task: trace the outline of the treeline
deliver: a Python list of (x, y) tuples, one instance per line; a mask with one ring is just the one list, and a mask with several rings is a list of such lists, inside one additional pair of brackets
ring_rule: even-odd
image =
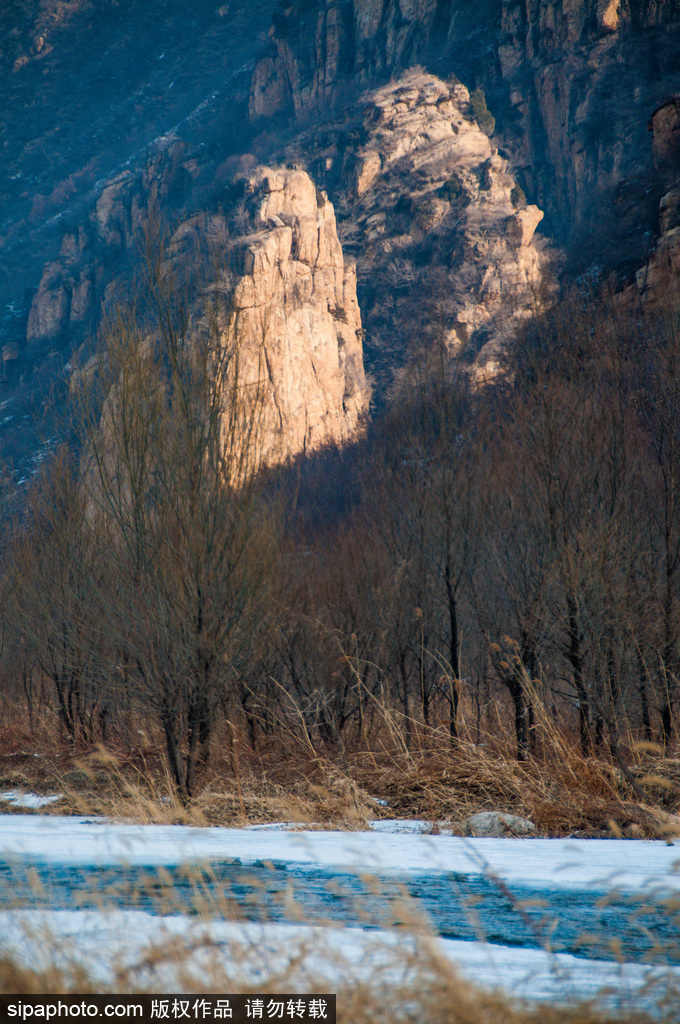
[[(260, 464), (263, 394), (244, 373), (240, 354), (216, 309), (197, 320), (161, 287), (151, 325), (129, 311), (107, 324), (98, 358), (77, 372), (72, 386), (79, 440), (46, 468), (5, 538), (4, 577), (4, 698), (24, 702), (31, 717), (48, 708), (72, 742), (132, 742), (141, 720), (159, 730), (176, 788), (186, 799), (196, 792), (217, 728), (256, 747), (294, 735), (313, 748), (352, 749), (388, 742), (408, 746), (427, 732), (455, 745), (507, 730), (522, 761), (541, 755), (541, 714), (588, 755), (606, 751), (625, 769), (626, 746), (633, 740), (673, 743), (680, 670), (680, 309), (676, 306), (632, 316), (608, 299), (572, 299), (533, 321), (507, 354), (504, 372), (494, 383), (479, 387), (433, 352), (355, 449), (277, 471)], [(331, 517), (318, 510), (335, 490), (340, 510)]]

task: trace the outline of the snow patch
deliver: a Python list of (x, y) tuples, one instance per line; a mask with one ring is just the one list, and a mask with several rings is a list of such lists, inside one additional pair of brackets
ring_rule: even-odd
[(437, 835), (452, 836), (452, 831), (450, 826), (443, 822), (437, 822), (421, 820), (397, 819), (382, 819), (368, 822), (373, 831), (394, 834)]
[(96, 830), (86, 826), (82, 817), (0, 816), (0, 856), (26, 858), (38, 863), (178, 865), (187, 862), (241, 859), (242, 864), (266, 860), (286, 861), (299, 867), (335, 868), (375, 874), (410, 875), (452, 872), (496, 877), (512, 883), (561, 888), (593, 888), (656, 891), (680, 891), (680, 841), (546, 839), (522, 838), (475, 838), (422, 834), (422, 825), (432, 828), (430, 822), (388, 824), (410, 830), (411, 835), (379, 830), (368, 832), (296, 831), (261, 829), (195, 828), (176, 826), (107, 824)]
[(421, 983), (433, 962), (448, 964), (467, 981), (488, 989), (501, 989), (518, 999), (547, 1000), (570, 1003), (593, 998), (608, 990), (604, 1003), (621, 1009), (655, 1004), (666, 990), (680, 985), (680, 970), (590, 960), (538, 950), (450, 940), (398, 931), (331, 928), (305, 925), (222, 921), (201, 921), (177, 915), (162, 918), (139, 911), (30, 911), (0, 912), (0, 951), (28, 961), (35, 970), (55, 965), (68, 969), (84, 968), (93, 980), (105, 986), (115, 983), (118, 969), (133, 969), (135, 980), (158, 991), (186, 991), (188, 977), (198, 984), (224, 980), (226, 992), (230, 986), (260, 986), (270, 979), (285, 977), (288, 991), (306, 991), (323, 977), (334, 990), (350, 989), (357, 981), (371, 982), (378, 992), (396, 984)]
[(23, 793), (17, 790), (0, 792), (0, 801), (8, 803), (12, 806), (30, 809), (38, 809), (49, 805), (63, 798), (62, 794), (42, 796), (34, 793)]

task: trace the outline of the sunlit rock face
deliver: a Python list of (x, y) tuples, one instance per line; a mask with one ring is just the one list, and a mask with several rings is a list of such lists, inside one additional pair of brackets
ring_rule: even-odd
[[(197, 275), (197, 260), (208, 252), (230, 264), (227, 322), (223, 323), (224, 342), (238, 350), (241, 381), (260, 395), (258, 438), (261, 456), (271, 462), (332, 443), (342, 443), (356, 436), (368, 408), (369, 394), (363, 370), (361, 317), (357, 300), (355, 265), (344, 260), (332, 204), (304, 171), (259, 169), (251, 173), (247, 186), (248, 204), (253, 214), (246, 235), (230, 232), (222, 214), (196, 214), (180, 222), (173, 232), (164, 255), (166, 265), (182, 279)], [(179, 175), (191, 177), (182, 144), (171, 141), (140, 174), (128, 174), (104, 186), (86, 221), (65, 235), (58, 258), (46, 266), (30, 311), (27, 333), (29, 346), (59, 337), (81, 325), (96, 325), (100, 316), (131, 297), (130, 264), (143, 251), (150, 210), (163, 201)], [(203, 281), (197, 285), (193, 300), (197, 313), (206, 297), (200, 292), (220, 269), (208, 260)]]
[(544, 214), (534, 205), (528, 205), (505, 160), (474, 120), (468, 89), (414, 69), (383, 87), (366, 94), (358, 107), (362, 124), (349, 139), (343, 121), (302, 134), (300, 143), (291, 143), (288, 161), (307, 159), (315, 177), (327, 182), (329, 191), (343, 199), (341, 236), (356, 258), (363, 315), (373, 372), (387, 389), (400, 376), (408, 382), (413, 362), (429, 352), (445, 352), (448, 357), (462, 357), (481, 376), (496, 372), (503, 344), (539, 304), (546, 260), (543, 242), (533, 235)]
[(227, 328), (230, 339), (235, 339), (239, 354), (241, 379), (245, 387), (257, 384), (263, 392), (262, 445), (265, 458), (271, 461), (355, 437), (368, 407), (369, 394), (363, 370), (361, 317), (357, 300), (355, 266), (344, 259), (332, 204), (303, 171), (261, 169), (252, 175), (248, 185), (258, 203), (254, 231), (231, 244), (237, 273)]
[(521, 174), (524, 191), (546, 211), (551, 235), (568, 244), (600, 229), (605, 236), (623, 219), (622, 198), (614, 193), (622, 181), (631, 183), (631, 220), (635, 220), (649, 184), (644, 179), (653, 163), (646, 126), (651, 111), (677, 91), (677, 68), (680, 63), (680, 10), (673, 0), (497, 0), (479, 6), (456, 0), (321, 0), (279, 3), (271, 31), (271, 51), (255, 68), (250, 95), (251, 118), (285, 114), (303, 118), (315, 109), (342, 105), (348, 90), (366, 89), (419, 62), (443, 77), (454, 72), (465, 84), (484, 87), (503, 143)]
[(412, 303), (428, 319), (421, 329), (454, 356), (468, 352), (481, 372), (493, 372), (503, 341), (512, 336), (520, 321), (536, 307), (542, 276), (542, 260), (533, 235), (544, 214), (534, 205), (527, 206), (505, 161), (472, 118), (469, 92), (461, 83), (451, 86), (416, 69), (370, 95), (365, 107), (366, 142), (357, 155), (355, 220), (363, 231), (361, 250), (362, 274), (369, 275), (381, 271), (393, 280), (393, 294), (404, 293), (404, 307)]

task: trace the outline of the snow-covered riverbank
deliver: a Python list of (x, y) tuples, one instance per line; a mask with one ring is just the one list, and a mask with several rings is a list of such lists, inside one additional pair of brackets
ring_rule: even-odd
[(209, 828), (201, 829), (172, 826), (114, 824), (85, 818), (30, 815), (0, 815), (0, 855), (5, 859), (17, 857), (43, 863), (108, 865), (118, 863), (153, 865), (171, 865), (199, 861), (239, 860), (243, 864), (272, 860), (364, 872), (408, 874), (430, 872), (491, 875), (507, 882), (527, 882), (537, 886), (584, 886), (680, 890), (680, 839), (673, 842), (634, 840), (472, 839), (439, 835), (404, 834), (395, 822), (395, 831), (347, 832)]
[(102, 891), (102, 910), (55, 909), (46, 893), (42, 909), (13, 904), (12, 871), (37, 866), (60, 875), (61, 885), (73, 886), (79, 869), (128, 865), (130, 874), (142, 867), (171, 870), (182, 864), (236, 862), (246, 867), (271, 862), (280, 866), (294, 903), (293, 884), (311, 886), (313, 871), (332, 881), (335, 872), (417, 880), (433, 890), (447, 874), (461, 878), (486, 876), (499, 886), (533, 886), (570, 904), (579, 891), (620, 889), (644, 899), (680, 891), (680, 843), (602, 840), (476, 839), (421, 834), (417, 824), (383, 823), (373, 833), (302, 831), (271, 828), (232, 829), (126, 825), (75, 817), (0, 815), (0, 861), (5, 863), (5, 891), (0, 908), (0, 951), (31, 967), (82, 968), (105, 986), (122, 977), (157, 990), (186, 990), (192, 979), (217, 979), (225, 986), (261, 984), (272, 978), (284, 978), (290, 991), (313, 985), (316, 978), (338, 988), (364, 983), (389, 986), (394, 979), (425, 978), (434, 965), (454, 965), (465, 980), (522, 998), (575, 1002), (609, 988), (609, 1005), (654, 1005), (668, 984), (680, 987), (680, 968), (616, 962), (615, 956), (597, 960), (495, 942), (459, 941), (434, 935), (423, 925), (403, 929), (354, 927), (363, 922), (359, 915), (345, 927), (283, 921), (227, 921), (228, 909), (207, 919), (135, 909)]
[(608, 1007), (654, 1006), (673, 986), (680, 991), (680, 971), (637, 964), (618, 964), (523, 948), (512, 948), (480, 942), (453, 941), (407, 931), (346, 929), (284, 924), (257, 924), (250, 922), (198, 921), (179, 916), (160, 918), (137, 911), (24, 912), (0, 913), (0, 948), (38, 969), (56, 966), (76, 974), (80, 969), (101, 986), (114, 986), (121, 976), (153, 991), (186, 991), (194, 984), (230, 990), (265, 985), (272, 979), (285, 979), (282, 987), (291, 992), (323, 988), (342, 991), (362, 983), (389, 989), (395, 985), (423, 985), (437, 971), (454, 970), (467, 982), (489, 989), (500, 989), (517, 999), (546, 1000), (569, 1004), (598, 997), (604, 991)]

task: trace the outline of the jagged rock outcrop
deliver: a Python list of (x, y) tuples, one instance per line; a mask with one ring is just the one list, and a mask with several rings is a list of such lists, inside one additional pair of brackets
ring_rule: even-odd
[(232, 261), (238, 267), (227, 331), (236, 341), (240, 360), (239, 374), (243, 384), (264, 386), (263, 430), (262, 445), (266, 459), (275, 460), (353, 438), (368, 407), (369, 394), (363, 370), (361, 317), (357, 300), (355, 266), (345, 262), (337, 233), (333, 207), (324, 193), (318, 191), (305, 171), (260, 169), (248, 181), (256, 203), (255, 231), (231, 243)]
[[(367, 412), (370, 395), (363, 369), (361, 317), (357, 299), (355, 265), (344, 261), (332, 204), (303, 171), (259, 168), (243, 183), (250, 216), (249, 231), (234, 237), (222, 213), (198, 213), (180, 222), (163, 251), (163, 274), (170, 273), (177, 283), (191, 281), (190, 300), (196, 325), (215, 302), (220, 341), (238, 366), (238, 387), (256, 403), (256, 429), (250, 438), (257, 458), (272, 464), (331, 443), (341, 443), (355, 437)], [(117, 182), (105, 188), (90, 220), (100, 225), (100, 236), (108, 240), (130, 210), (130, 196)], [(65, 291), (63, 280), (50, 292), (53, 271), (45, 271), (42, 301), (34, 303), (35, 319), (48, 317)], [(111, 245), (124, 245), (134, 222), (126, 220), (127, 227)], [(64, 261), (74, 248), (70, 235), (64, 242)], [(118, 278), (109, 281), (105, 292), (116, 293)]]
[[(264, 389), (262, 449), (270, 461), (353, 437), (368, 407), (369, 393), (363, 371), (361, 318), (356, 293), (356, 271), (353, 263), (346, 264), (337, 233), (333, 206), (303, 171), (261, 169), (252, 173), (246, 187), (250, 218), (248, 233), (229, 228), (223, 215), (203, 213), (182, 218), (174, 230), (164, 257), (179, 278), (196, 277), (198, 262), (211, 252), (229, 260), (232, 270), (229, 301), (231, 319), (223, 326), (230, 343), (238, 346), (241, 380)], [(124, 174), (105, 184), (84, 222), (64, 235), (58, 258), (45, 267), (29, 313), (27, 332), (28, 354), (66, 338), (72, 346), (115, 302), (128, 300), (135, 262), (143, 249), (146, 228), (154, 229), (155, 209), (165, 216), (187, 195), (201, 171), (181, 140), (170, 138), (163, 141), (140, 172)], [(204, 274), (215, 274), (208, 257)], [(195, 296), (197, 310), (202, 298)]]
[(648, 126), (653, 135), (653, 146), (654, 158), (662, 181), (666, 181), (667, 186), (660, 200), (658, 210), (658, 234), (655, 246), (645, 263), (636, 272), (634, 282), (620, 292), (617, 298), (620, 304), (629, 306), (640, 302), (644, 305), (656, 305), (680, 299), (680, 98), (673, 97), (655, 110), (650, 118)]
[(357, 259), (361, 299), (373, 371), (379, 376), (430, 349), (444, 347), (449, 354), (474, 361), (477, 374), (494, 373), (500, 347), (538, 303), (545, 260), (533, 237), (543, 212), (526, 202), (509, 170), (508, 164), (473, 120), (468, 90), (460, 84), (451, 85), (416, 69), (363, 98), (363, 126), (353, 147), (344, 136), (340, 146), (333, 126), (317, 131), (314, 144), (307, 131), (299, 158), (306, 154), (318, 176), (325, 175), (332, 193), (342, 195), (344, 218), (340, 228)]
[(90, 237), (86, 228), (82, 227), (64, 236), (58, 258), (44, 267), (39, 286), (31, 304), (27, 327), (27, 341), (29, 345), (61, 337), (68, 329), (85, 324), (93, 311), (97, 284), (101, 282), (102, 276), (101, 264), (97, 265), (89, 262), (86, 253), (90, 243)]
[(680, 299), (680, 180), (665, 193), (660, 202), (659, 211), (660, 233), (653, 253), (647, 262), (636, 272), (634, 284), (625, 290), (622, 295), (623, 301), (641, 301), (645, 304), (659, 304), (672, 300), (676, 302)]
[(195, 161), (187, 157), (187, 147), (180, 139), (163, 139), (140, 171), (124, 173), (104, 185), (87, 218), (64, 235), (58, 256), (44, 267), (40, 282), (29, 311), (26, 339), (29, 351), (38, 350), (47, 342), (57, 342), (69, 334), (71, 342), (95, 324), (102, 311), (118, 296), (124, 295), (125, 287), (117, 280), (143, 245), (144, 228), (148, 225), (149, 211), (170, 208), (189, 193), (198, 170)]
[[(356, 293), (356, 268), (344, 260), (331, 203), (304, 171), (259, 167), (245, 183), (252, 231), (232, 239), (222, 213), (199, 213), (180, 223), (150, 268), (164, 314), (135, 350), (144, 361), (163, 363), (163, 355), (179, 287), (189, 281), (188, 306), (181, 311), (191, 359), (199, 351), (201, 335), (208, 342), (210, 386), (216, 386), (224, 414), (221, 425), (225, 456), (224, 473), (234, 473), (230, 481), (238, 486), (260, 466), (282, 464), (290, 457), (356, 438), (370, 400), (363, 369), (361, 320)], [(107, 475), (121, 481), (125, 495), (129, 490), (128, 463), (120, 459), (124, 393), (115, 372), (99, 427)], [(72, 393), (88, 387), (100, 366), (106, 366), (106, 355), (97, 353), (71, 376)], [(165, 398), (166, 380), (150, 373), (146, 385)], [(85, 459), (83, 470), (95, 495), (101, 485)], [(203, 262), (204, 253), (212, 255), (212, 266)], [(199, 368), (191, 382), (204, 380)], [(202, 276), (204, 264), (211, 269), (210, 276)]]
[(322, 105), (331, 106), (343, 100), (346, 89), (354, 85), (367, 86), (395, 69), (406, 67), (420, 58), (441, 18), (437, 19), (438, 9), (444, 6), (436, 0), (339, 0), (335, 2), (280, 2), (275, 12), (271, 32), (272, 52), (258, 63), (253, 76), (250, 100), (251, 118), (267, 117), (280, 112), (300, 114), (311, 108)]
[(443, 75), (453, 72), (468, 84), (484, 86), (504, 146), (511, 154), (525, 190), (547, 213), (550, 233), (565, 243), (599, 232), (601, 240), (616, 233), (612, 258), (621, 258), (622, 240), (628, 240), (634, 257), (640, 220), (648, 217), (649, 174), (653, 163), (646, 127), (650, 112), (677, 91), (677, 69), (680, 64), (680, 7), (672, 0), (495, 0), (489, 5), (462, 5), (459, 0), (323, 0), (300, 2), (280, 2), (272, 26), (272, 52), (256, 67), (251, 88), (251, 118), (286, 112), (303, 115), (314, 107), (342, 104), (346, 91), (373, 84), (419, 61)]
[(652, 133), (654, 160), (658, 169), (676, 171), (680, 166), (680, 97), (676, 96), (661, 104), (653, 111), (648, 124), (648, 129)]

